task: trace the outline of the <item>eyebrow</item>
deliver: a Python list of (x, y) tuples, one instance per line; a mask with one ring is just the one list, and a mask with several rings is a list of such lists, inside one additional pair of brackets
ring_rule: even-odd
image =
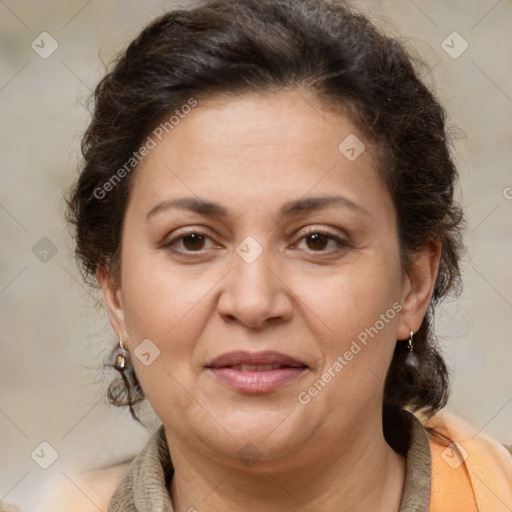
[[(279, 211), (280, 217), (285, 218), (323, 209), (337, 205), (350, 208), (359, 211), (369, 216), (369, 212), (361, 205), (341, 195), (331, 195), (327, 196), (311, 197), (287, 202), (282, 205)], [(193, 197), (186, 197), (182, 198), (169, 199), (159, 202), (146, 213), (146, 221), (159, 213), (172, 208), (183, 209), (208, 217), (217, 217), (224, 218), (229, 216), (229, 212), (225, 207), (218, 203), (203, 200)]]

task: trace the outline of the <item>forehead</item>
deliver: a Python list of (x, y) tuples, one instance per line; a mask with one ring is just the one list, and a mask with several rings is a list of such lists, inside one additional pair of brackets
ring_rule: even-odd
[(265, 94), (247, 94), (237, 97), (222, 95), (198, 101), (198, 105), (180, 119), (168, 133), (164, 133), (136, 169), (131, 197), (138, 202), (153, 203), (163, 200), (167, 195), (206, 198), (222, 198), (233, 205), (243, 198), (267, 204), (274, 199), (282, 203), (292, 198), (321, 193), (340, 193), (348, 198), (369, 204), (384, 200), (387, 193), (375, 167), (373, 146), (342, 111), (318, 100), (313, 94), (303, 90), (291, 90)]

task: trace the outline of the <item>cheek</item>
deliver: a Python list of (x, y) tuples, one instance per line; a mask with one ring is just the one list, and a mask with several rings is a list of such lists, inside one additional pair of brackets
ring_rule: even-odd
[(133, 250), (126, 253), (123, 263), (122, 290), (125, 315), (125, 322), (130, 335), (136, 338), (147, 338), (154, 339), (156, 344), (175, 337), (179, 337), (185, 326), (190, 326), (190, 319), (194, 314), (194, 309), (205, 295), (209, 280), (208, 275), (204, 275), (202, 280), (190, 279), (190, 274), (176, 266), (168, 265), (161, 261), (160, 255), (157, 259), (154, 253)]
[[(185, 410), (192, 405), (190, 396), (185, 390), (193, 389), (193, 374), (190, 370), (196, 341), (204, 328), (204, 304), (205, 295), (215, 282), (205, 276), (203, 280), (193, 281), (184, 278), (185, 273), (151, 264), (151, 258), (146, 254), (144, 258), (137, 258), (135, 252), (125, 259), (125, 278), (122, 285), (126, 327), (129, 333), (133, 364), (138, 379), (149, 402), (160, 418), (169, 418), (178, 410)], [(150, 353), (149, 361), (143, 357), (139, 357), (143, 353)]]
[(354, 264), (329, 273), (315, 279), (313, 287), (310, 281), (301, 285), (300, 295), (311, 309), (319, 314), (320, 319), (325, 321), (326, 327), (330, 327), (345, 340), (347, 335), (353, 335), (376, 322), (381, 314), (385, 314), (400, 297), (401, 291), (401, 275), (398, 257), (394, 258), (386, 257), (385, 252), (373, 251), (359, 257)]
[(384, 379), (396, 344), (401, 292), (401, 273), (398, 251), (393, 258), (392, 247), (389, 252), (385, 251), (370, 252), (358, 259), (354, 265), (349, 268), (340, 268), (339, 271), (315, 280), (315, 288), (304, 283), (298, 293), (310, 311), (309, 318), (317, 327), (316, 338), (323, 354), (323, 372), (329, 371), (343, 377), (336, 379), (344, 381), (343, 389), (339, 387), (339, 393), (346, 395), (346, 390), (359, 395), (362, 389), (377, 389)]
[[(148, 400), (156, 411), (166, 415), (167, 408), (186, 407), (190, 406), (190, 398), (184, 389), (193, 389), (195, 374), (193, 364), (196, 346), (211, 316), (211, 304), (210, 295), (223, 275), (216, 272), (202, 270), (192, 271), (168, 264), (160, 256), (152, 258), (156, 253), (149, 254), (146, 249), (145, 253), (130, 250), (123, 261), (122, 289), (126, 328), (129, 334), (135, 372)], [(143, 340), (150, 340), (155, 347), (154, 351), (159, 356), (147, 366), (143, 358), (137, 359)]]

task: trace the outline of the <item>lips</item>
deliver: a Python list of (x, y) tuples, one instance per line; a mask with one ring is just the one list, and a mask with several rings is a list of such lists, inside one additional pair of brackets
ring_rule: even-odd
[(228, 367), (238, 371), (248, 372), (249, 371), (269, 371), (279, 369), (287, 366), (285, 366), (278, 364), (255, 365), (251, 364), (243, 364), (239, 365), (232, 365)]
[[(226, 353), (216, 358), (206, 366), (216, 368), (245, 366), (250, 367), (280, 366), (287, 367), (304, 367), (308, 365), (282, 353), (272, 351), (258, 352), (254, 353), (243, 351), (232, 352)], [(244, 371), (255, 371), (248, 369)], [(266, 370), (257, 370), (261, 372)]]
[(206, 367), (221, 383), (237, 391), (247, 393), (261, 393), (273, 391), (293, 381), (306, 371), (308, 367), (305, 363), (282, 353), (270, 351), (253, 353), (242, 351), (225, 353), (211, 361)]

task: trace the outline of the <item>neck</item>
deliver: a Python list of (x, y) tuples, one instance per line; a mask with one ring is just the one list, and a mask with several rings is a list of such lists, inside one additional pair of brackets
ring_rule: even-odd
[(284, 512), (302, 510), (313, 512), (328, 510), (343, 512), (361, 512), (369, 510), (377, 510), (381, 512), (396, 512), (399, 508), (405, 477), (405, 459), (393, 451), (384, 439), (381, 422), (375, 425), (369, 425), (350, 440), (317, 440), (316, 446), (306, 447), (299, 453), (303, 463), (280, 461), (278, 467), (273, 463), (259, 462), (250, 468), (228, 463), (223, 463), (217, 458), (203, 454), (197, 456), (197, 446), (190, 446), (166, 434), (170, 444), (175, 473), (169, 488), (175, 512), (211, 512), (221, 510), (229, 512), (246, 508), (249, 502), (252, 510), (263, 510), (270, 512)]

